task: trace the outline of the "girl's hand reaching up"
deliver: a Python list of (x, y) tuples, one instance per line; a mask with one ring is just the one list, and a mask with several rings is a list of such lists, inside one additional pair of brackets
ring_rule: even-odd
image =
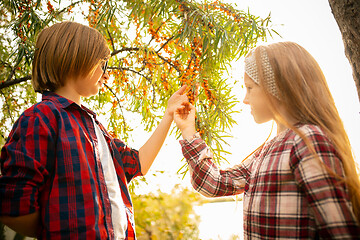
[(196, 110), (194, 106), (192, 104), (188, 103), (188, 104), (178, 107), (174, 113), (174, 120), (177, 126), (180, 130), (184, 139), (187, 139), (191, 137), (196, 133), (195, 122), (195, 116)]

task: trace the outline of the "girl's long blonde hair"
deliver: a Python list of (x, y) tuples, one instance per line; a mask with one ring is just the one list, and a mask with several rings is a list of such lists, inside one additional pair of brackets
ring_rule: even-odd
[[(256, 62), (261, 63), (260, 54), (261, 48), (266, 51), (271, 66), (274, 73), (275, 81), (282, 104), (290, 118), (294, 119), (298, 122), (317, 125), (323, 130), (334, 146), (342, 162), (345, 173), (345, 178), (341, 179), (347, 184), (354, 212), (359, 224), (360, 222), (360, 182), (359, 178), (358, 167), (355, 161), (349, 140), (342, 121), (340, 117), (329, 89), (324, 75), (320, 67), (314, 58), (304, 48), (297, 44), (292, 42), (279, 42), (255, 48), (250, 54), (255, 54)], [(276, 120), (295, 131), (299, 136), (303, 138), (309, 148), (314, 152), (313, 147), (308, 139), (294, 126), (286, 121), (285, 117), (281, 115), (277, 107), (276, 100), (265, 87), (264, 78), (264, 72), (261, 64), (257, 64), (259, 77), (260, 86), (264, 89), (268, 98), (270, 105), (274, 112)], [(328, 169), (333, 175), (335, 173)]]

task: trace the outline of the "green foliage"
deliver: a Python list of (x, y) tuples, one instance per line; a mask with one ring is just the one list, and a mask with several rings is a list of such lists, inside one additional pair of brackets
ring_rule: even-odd
[(135, 211), (136, 234), (139, 240), (152, 239), (152, 240), (161, 239), (178, 239), (184, 240), (188, 239), (194, 240), (198, 239), (199, 231), (198, 232), (199, 216), (194, 213), (193, 206), (195, 204), (201, 204), (201, 198), (199, 194), (189, 190), (180, 188), (178, 186), (170, 193), (164, 193), (160, 191), (143, 195), (133, 195), (132, 198)]
[(109, 63), (110, 78), (98, 95), (85, 100), (86, 104), (106, 120), (110, 133), (125, 140), (131, 135), (130, 119), (134, 114), (142, 118), (143, 129), (150, 131), (157, 125), (167, 104), (167, 100), (183, 83), (189, 86), (188, 98), (193, 102), (195, 85), (201, 85), (197, 104), (197, 127), (203, 138), (213, 148), (216, 160), (221, 160), (222, 145), (229, 129), (234, 122), (232, 115), (235, 111), (233, 107), (238, 101), (231, 92), (234, 83), (224, 80), (223, 74), (233, 60), (246, 54), (259, 40), (263, 40), (274, 31), (269, 27), (271, 23), (270, 18), (262, 19), (218, 1), (211, 2), (207, 1), (202, 2), (187, 0), (139, 0), (107, 1), (87, 0), (83, 1), (39, 0), (5, 0), (1, 3), (0, 18), (0, 107), (3, 114), (0, 117), (0, 144), (3, 144), (13, 123), (24, 110), (36, 102), (39, 98), (32, 89), (30, 81), (31, 77), (31, 63), (37, 34), (45, 27), (59, 21), (73, 20), (87, 24), (98, 29), (108, 41), (112, 56)]

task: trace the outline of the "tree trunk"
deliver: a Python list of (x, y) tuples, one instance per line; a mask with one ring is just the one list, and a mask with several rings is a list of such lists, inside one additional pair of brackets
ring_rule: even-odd
[[(354, 81), (357, 89), (359, 100), (360, 102), (360, 0), (329, 0), (329, 3), (332, 10), (333, 15), (339, 27), (344, 42), (345, 54), (349, 61), (352, 68)], [(328, 50), (331, 51), (331, 49)]]

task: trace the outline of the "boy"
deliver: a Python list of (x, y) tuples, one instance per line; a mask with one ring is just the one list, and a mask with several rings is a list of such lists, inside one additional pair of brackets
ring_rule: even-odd
[(136, 239), (132, 205), (127, 185), (133, 177), (146, 174), (162, 145), (172, 122), (174, 110), (185, 106), (188, 101), (184, 86), (171, 96), (163, 118), (156, 130), (146, 143), (138, 151), (128, 147), (121, 140), (112, 138), (98, 121), (92, 111), (81, 105), (81, 98), (97, 94), (100, 87), (109, 76), (106, 71), (107, 63), (110, 53), (103, 36), (95, 29), (73, 22), (62, 22), (45, 29), (38, 36), (34, 57), (32, 82), (35, 90), (43, 94), (42, 101), (26, 110), (15, 123), (7, 141), (1, 151), (0, 202), (0, 221), (22, 234), (43, 239)]

